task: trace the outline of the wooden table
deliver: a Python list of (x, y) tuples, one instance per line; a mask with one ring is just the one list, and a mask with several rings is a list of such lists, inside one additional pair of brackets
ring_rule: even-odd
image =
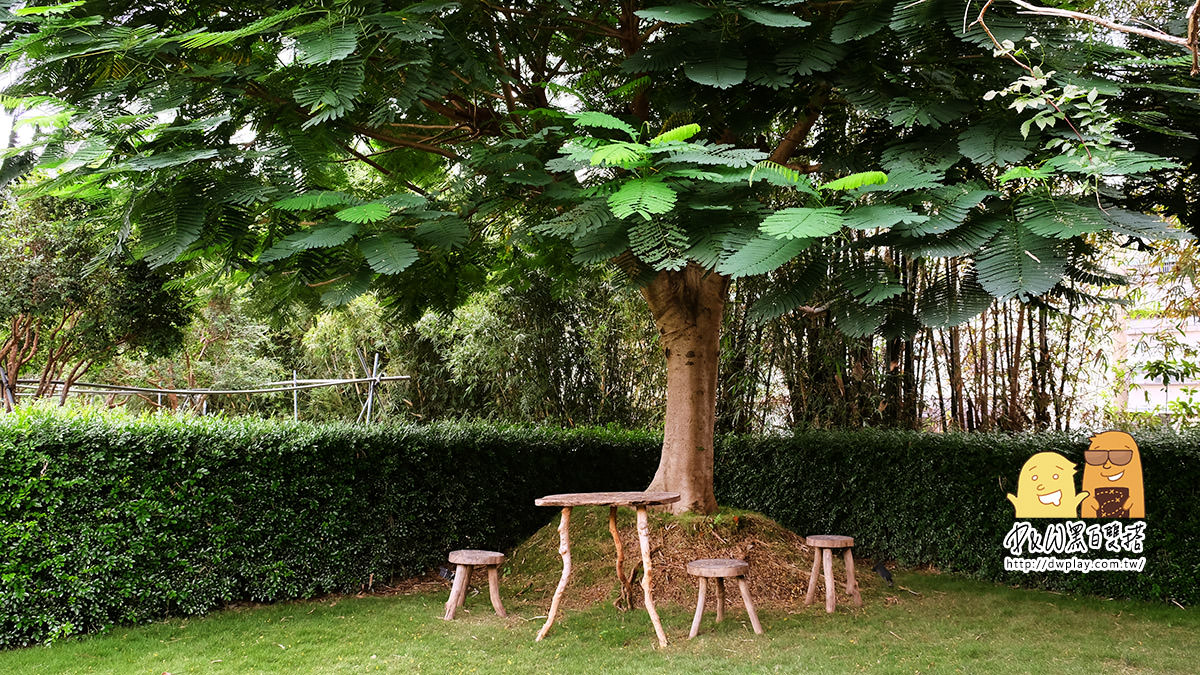
[(569, 538), (569, 525), (572, 508), (578, 506), (609, 506), (609, 528), (616, 547), (616, 572), (621, 584), (622, 594), (627, 598), (629, 582), (624, 576), (622, 567), (624, 554), (616, 523), (616, 513), (619, 506), (634, 507), (637, 515), (637, 525), (643, 569), (642, 584), (645, 606), (655, 630), (660, 646), (666, 647), (667, 640), (652, 599), (652, 579), (647, 507), (673, 503), (680, 500), (680, 494), (668, 492), (596, 492), (592, 493), (572, 493), (551, 495), (534, 500), (536, 505), (562, 507), (561, 520), (558, 528), (560, 539), (559, 552), (563, 562), (563, 572), (554, 594), (546, 622), (537, 635), (536, 640), (541, 641), (550, 629), (557, 616), (559, 606), (571, 573), (571, 562)]

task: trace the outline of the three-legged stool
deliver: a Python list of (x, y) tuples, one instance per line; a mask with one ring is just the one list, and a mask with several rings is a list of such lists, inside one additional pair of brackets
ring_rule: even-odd
[(457, 550), (451, 552), (448, 558), (450, 563), (457, 565), (450, 596), (446, 604), (445, 620), (452, 620), (458, 607), (463, 605), (470, 575), (474, 566), (486, 566), (488, 575), (490, 601), (499, 617), (507, 617), (506, 612), (501, 602), (499, 591), (499, 573), (498, 566), (504, 562), (506, 557), (503, 553), (479, 550)]
[(689, 639), (694, 638), (698, 632), (706, 596), (706, 579), (712, 578), (716, 579), (717, 597), (717, 623), (724, 619), (724, 578), (736, 578), (753, 629), (756, 634), (762, 634), (763, 630), (756, 613), (749, 591), (748, 583), (745, 577), (749, 569), (749, 564), (742, 560), (730, 559), (702, 559), (687, 563), (687, 573), (699, 577), (699, 591), (697, 607), (689, 635)]
[(854, 605), (862, 607), (862, 600), (855, 577), (852, 550), (854, 543), (853, 537), (836, 535), (815, 535), (806, 537), (805, 543), (814, 549), (814, 561), (805, 600), (805, 607), (814, 601), (819, 569), (823, 561), (826, 596), (826, 612), (833, 613), (836, 602), (835, 582), (832, 570), (832, 556), (835, 549), (842, 549), (846, 573), (845, 589), (851, 596)]

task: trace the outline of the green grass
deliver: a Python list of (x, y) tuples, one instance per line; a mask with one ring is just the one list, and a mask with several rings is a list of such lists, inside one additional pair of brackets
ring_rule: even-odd
[(947, 575), (900, 573), (896, 582), (921, 595), (893, 589), (869, 595), (861, 611), (841, 606), (832, 617), (819, 605), (782, 612), (762, 612), (766, 635), (752, 635), (739, 605), (731, 609), (724, 624), (714, 625), (708, 612), (697, 640), (685, 640), (691, 616), (687, 607), (668, 607), (662, 612), (671, 646), (656, 650), (652, 630), (644, 611), (621, 614), (606, 604), (568, 612), (541, 644), (533, 640), (546, 608), (505, 598), (511, 612), (508, 621), (493, 616), (485, 594), (468, 597), (465, 613), (452, 623), (440, 620), (444, 594), (330, 599), (224, 611), (200, 618), (170, 620), (42, 647), (0, 652), (0, 673), (338, 673), (342, 672), (517, 673), (570, 672), (604, 673), (815, 672), (1053, 672), (1057, 673), (1196, 672), (1200, 646), (1200, 614), (1176, 607), (1075, 597), (1002, 587)]

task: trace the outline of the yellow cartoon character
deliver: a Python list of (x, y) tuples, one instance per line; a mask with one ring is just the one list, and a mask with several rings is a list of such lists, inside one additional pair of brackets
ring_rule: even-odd
[(1058, 453), (1044, 452), (1031, 456), (1021, 469), (1017, 487), (1017, 495), (1007, 494), (1008, 499), (1014, 504), (1016, 518), (1069, 518), (1077, 516), (1079, 505), (1088, 495), (1087, 491), (1076, 494), (1074, 484), (1075, 465)]
[(1116, 431), (1106, 431), (1092, 437), (1089, 449), (1085, 451), (1085, 464), (1081, 486), (1093, 495), (1083, 503), (1081, 516), (1085, 518), (1145, 518), (1143, 475), (1138, 446), (1128, 433)]

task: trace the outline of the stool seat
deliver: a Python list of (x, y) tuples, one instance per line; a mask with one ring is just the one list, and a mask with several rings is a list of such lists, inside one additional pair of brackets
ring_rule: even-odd
[(847, 548), (855, 546), (853, 537), (840, 535), (811, 535), (806, 537), (805, 542), (808, 546), (820, 548)]
[(855, 606), (862, 606), (862, 601), (855, 575), (852, 549), (854, 545), (853, 537), (841, 535), (810, 535), (805, 538), (805, 543), (814, 549), (814, 559), (804, 605), (807, 606), (814, 601), (819, 573), (823, 567), (826, 595), (826, 612), (833, 613), (836, 603), (835, 581), (833, 574), (833, 550), (841, 549), (846, 572), (845, 590), (849, 593)]
[(451, 551), (448, 556), (449, 563), (457, 565), (449, 598), (446, 604), (444, 619), (453, 620), (457, 608), (464, 604), (467, 587), (472, 570), (478, 566), (486, 568), (488, 579), (490, 600), (496, 613), (501, 617), (508, 617), (502, 604), (499, 592), (499, 566), (505, 562), (506, 557), (503, 553), (481, 550), (466, 549)]
[(450, 552), (448, 558), (450, 563), (454, 564), (471, 565), (497, 565), (501, 564), (505, 561), (506, 557), (503, 553), (483, 550), (457, 550)]
[(688, 563), (686, 567), (688, 574), (695, 576), (714, 578), (743, 576), (749, 572), (749, 564), (742, 560), (734, 559), (700, 559)]
[(763, 630), (758, 618), (750, 595), (748, 583), (745, 577), (749, 570), (749, 565), (746, 561), (737, 559), (700, 559), (687, 563), (686, 568), (688, 575), (698, 576), (699, 588), (697, 606), (688, 639), (694, 638), (698, 633), (706, 598), (708, 579), (715, 579), (717, 600), (716, 613), (717, 624), (723, 621), (725, 593), (724, 582), (725, 578), (736, 579), (753, 631), (757, 634), (762, 634)]

